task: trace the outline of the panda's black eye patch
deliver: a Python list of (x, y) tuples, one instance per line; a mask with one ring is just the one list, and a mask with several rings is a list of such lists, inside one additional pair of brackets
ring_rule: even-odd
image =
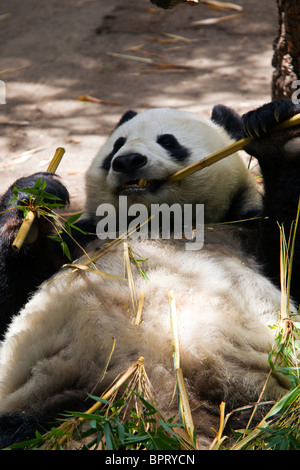
[(157, 137), (157, 143), (163, 147), (164, 149), (168, 151), (171, 156), (172, 157), (180, 161), (186, 159), (190, 154), (189, 150), (185, 147), (181, 145), (175, 137), (174, 135), (170, 134), (163, 134)]
[(106, 157), (103, 161), (101, 167), (103, 169), (107, 171), (109, 171), (111, 163), (112, 160), (114, 156), (122, 147), (125, 143), (127, 138), (121, 137), (115, 141), (112, 152), (108, 155)]
[(171, 150), (178, 145), (178, 142), (176, 138), (171, 134), (162, 134), (164, 135), (160, 135), (157, 139), (157, 143), (158, 143), (163, 147), (168, 150), (169, 149)]
[(126, 140), (124, 137), (121, 137), (117, 139), (115, 143), (113, 148), (113, 152), (115, 153), (125, 144)]

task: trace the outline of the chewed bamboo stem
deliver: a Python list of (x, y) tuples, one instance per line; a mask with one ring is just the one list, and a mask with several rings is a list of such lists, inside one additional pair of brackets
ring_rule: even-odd
[(65, 149), (61, 147), (60, 147), (58, 148), (57, 148), (53, 157), (47, 169), (47, 172), (54, 173), (55, 173), (62, 159), (65, 152)]
[[(16, 251), (19, 251), (23, 244), (26, 238), (35, 219), (36, 215), (36, 211), (30, 210), (26, 216), (12, 244), (12, 248)], [(59, 165), (65, 152), (64, 148), (58, 147), (47, 169), (47, 172), (54, 173)]]
[(169, 181), (179, 181), (206, 167), (211, 165), (232, 154), (242, 149), (251, 142), (252, 138), (244, 138), (214, 153), (191, 165), (177, 172), (169, 177)]
[(30, 210), (26, 216), (16, 236), (12, 245), (13, 249), (17, 251), (19, 251), (30, 230), (31, 227), (36, 215), (36, 213)]
[[(253, 139), (252, 137), (248, 137), (239, 140), (228, 146), (214, 153), (191, 165), (179, 171), (172, 175), (167, 179), (170, 181), (179, 181), (206, 167), (207, 167), (221, 160), (242, 149), (250, 143)], [(300, 114), (298, 114), (278, 125), (272, 130), (272, 132), (300, 125)]]

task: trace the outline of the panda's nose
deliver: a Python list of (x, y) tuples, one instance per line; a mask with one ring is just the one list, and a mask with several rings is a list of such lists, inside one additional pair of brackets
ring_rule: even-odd
[(146, 165), (147, 161), (147, 157), (144, 156), (137, 153), (133, 153), (131, 154), (123, 155), (115, 158), (113, 161), (112, 167), (114, 171), (118, 172), (127, 173), (131, 173), (136, 170)]

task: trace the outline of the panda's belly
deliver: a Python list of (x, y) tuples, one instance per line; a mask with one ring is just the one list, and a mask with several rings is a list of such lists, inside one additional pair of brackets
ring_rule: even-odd
[[(147, 276), (142, 276), (135, 263), (130, 264), (136, 301), (133, 307), (133, 288), (129, 284), (127, 271), (124, 280), (124, 248), (121, 244), (115, 249), (111, 249), (97, 260), (98, 274), (93, 264), (88, 265), (94, 272), (79, 267), (74, 273), (73, 268), (65, 268), (52, 279), (45, 283), (40, 290), (13, 321), (1, 349), (0, 390), (1, 410), (10, 410), (52, 394), (75, 380), (84, 384), (88, 393), (98, 379), (114, 346), (114, 351), (103, 387), (140, 356), (144, 357), (146, 369), (154, 383), (161, 381), (161, 370), (172, 374), (173, 362), (172, 341), (175, 335), (171, 325), (170, 312), (176, 306), (177, 331), (179, 338), (181, 366), (185, 375), (191, 378), (209, 363), (215, 363), (229, 384), (242, 379), (253, 383), (267, 371), (267, 356), (273, 334), (268, 325), (276, 322), (280, 304), (280, 292), (254, 269), (246, 265), (237, 257), (216, 248), (189, 252), (167, 242), (128, 241), (136, 259), (147, 259), (141, 265)], [(144, 294), (140, 320), (136, 322), (140, 297)], [(174, 301), (170, 308), (170, 296)], [(85, 260), (80, 260), (75, 264), (79, 265)]]

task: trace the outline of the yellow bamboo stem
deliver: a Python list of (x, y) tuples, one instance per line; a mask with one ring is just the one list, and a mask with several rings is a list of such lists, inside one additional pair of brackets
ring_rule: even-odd
[(53, 157), (47, 169), (47, 172), (54, 173), (55, 173), (60, 163), (65, 152), (65, 149), (61, 147), (60, 147), (58, 148), (57, 148)]
[(179, 181), (206, 167), (211, 165), (232, 154), (242, 149), (251, 142), (252, 138), (244, 138), (218, 151), (187, 167), (177, 172), (169, 177), (169, 181)]
[[(144, 358), (141, 356), (133, 365), (129, 367), (126, 371), (114, 385), (105, 393), (100, 397), (104, 400), (108, 400), (113, 396), (115, 392), (119, 390), (136, 371), (144, 362)], [(86, 411), (86, 414), (91, 414), (95, 412), (103, 403), (100, 401), (98, 401), (90, 408)], [(80, 417), (77, 419), (81, 422), (85, 421), (86, 418), (82, 417)]]
[(13, 249), (17, 251), (20, 250), (21, 247), (29, 232), (33, 222), (35, 218), (35, 212), (31, 211), (29, 211), (24, 220), (16, 236), (12, 245)]
[(186, 430), (190, 440), (192, 446), (194, 442), (194, 433), (195, 429), (194, 426), (190, 407), (188, 397), (185, 386), (183, 374), (180, 365), (180, 343), (179, 338), (177, 318), (176, 307), (176, 303), (172, 291), (166, 290), (169, 298), (170, 310), (170, 314), (171, 328), (173, 336), (173, 356), (175, 373), (176, 381), (178, 387), (179, 395), (179, 404), (181, 411), (182, 418), (185, 425)]
[(180, 404), (182, 411), (182, 415), (185, 425), (187, 433), (190, 439), (191, 444), (193, 445), (194, 439), (194, 434), (195, 430), (193, 421), (191, 411), (187, 394), (184, 382), (183, 374), (181, 368), (177, 368), (175, 371), (176, 379), (178, 385), (180, 398)]
[[(24, 220), (12, 244), (12, 248), (17, 251), (19, 251), (25, 240), (35, 219), (36, 212), (30, 210)], [(60, 163), (65, 152), (64, 148), (58, 147), (47, 169), (47, 172), (54, 173)]]
[[(228, 146), (218, 151), (187, 167), (179, 171), (172, 175), (167, 179), (170, 181), (179, 181), (191, 175), (196, 172), (217, 162), (224, 158), (225, 158), (238, 151), (241, 150), (254, 139), (251, 137), (247, 137), (239, 140)], [(275, 131), (281, 130), (300, 125), (300, 114), (298, 114), (278, 125), (273, 128), (272, 132)]]

